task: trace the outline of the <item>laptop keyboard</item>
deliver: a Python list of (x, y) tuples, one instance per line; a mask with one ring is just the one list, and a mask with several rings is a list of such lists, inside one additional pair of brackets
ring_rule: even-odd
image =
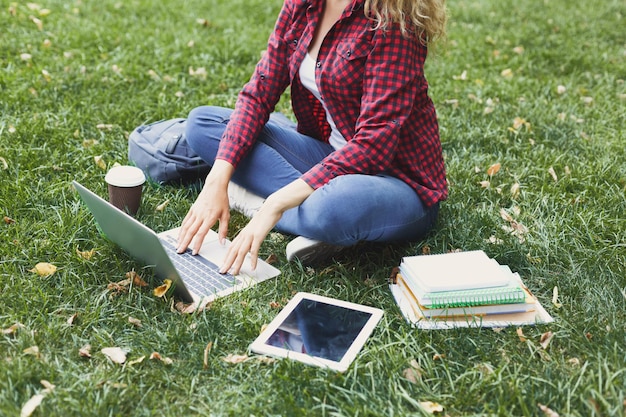
[(204, 257), (192, 255), (190, 249), (180, 254), (176, 252), (177, 240), (171, 236), (166, 236), (161, 238), (164, 247), (169, 256), (183, 280), (189, 291), (199, 296), (213, 295), (233, 286), (237, 283), (237, 279), (231, 274), (219, 274), (219, 267)]

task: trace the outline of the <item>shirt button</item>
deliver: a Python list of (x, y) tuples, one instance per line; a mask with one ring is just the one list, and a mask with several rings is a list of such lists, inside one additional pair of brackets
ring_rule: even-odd
[(317, 61), (316, 66), (318, 68), (322, 67), (321, 66), (321, 61)]
[(351, 51), (347, 51), (347, 54), (346, 54), (349, 58), (351, 55)]

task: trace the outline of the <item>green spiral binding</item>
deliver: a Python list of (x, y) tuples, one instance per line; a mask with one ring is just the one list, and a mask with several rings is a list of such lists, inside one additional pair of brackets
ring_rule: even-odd
[(430, 302), (428, 308), (443, 308), (466, 307), (491, 304), (502, 304), (521, 303), (525, 301), (526, 295), (522, 288), (515, 288), (505, 287), (503, 288), (492, 288), (485, 292), (485, 289), (458, 291), (451, 292), (433, 293), (429, 293)]

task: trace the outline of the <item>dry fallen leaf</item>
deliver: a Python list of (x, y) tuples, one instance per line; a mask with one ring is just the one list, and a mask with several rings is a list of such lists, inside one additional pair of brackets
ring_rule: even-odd
[(496, 164), (492, 164), (487, 170), (487, 175), (491, 177), (496, 174), (500, 171), (501, 165), (500, 163), (494, 163)]
[(123, 364), (126, 360), (126, 352), (120, 348), (118, 347), (109, 347), (101, 349), (101, 353), (102, 353), (115, 363), (119, 364)]
[(512, 127), (514, 131), (518, 131), (523, 127), (530, 131), (531, 125), (529, 122), (524, 119), (519, 117), (515, 117), (513, 121), (513, 127)]
[(522, 223), (515, 221), (511, 221), (510, 224), (511, 229), (512, 229), (511, 233), (519, 238), (521, 243), (525, 242), (524, 241), (523, 235), (528, 233), (528, 229)]
[(261, 363), (266, 364), (271, 364), (275, 362), (276, 360), (276, 359), (271, 357), (262, 355), (259, 355), (255, 357), (255, 360)]
[(422, 370), (417, 360), (413, 359), (410, 363), (410, 367), (403, 370), (403, 377), (407, 379), (410, 383), (417, 383), (422, 377)]
[(519, 326), (516, 330), (517, 334), (519, 338), (520, 342), (525, 342), (527, 340), (525, 336), (524, 337), (523, 329), (520, 327)]
[(197, 18), (196, 21), (199, 24), (205, 27), (207, 27), (211, 26), (211, 22), (208, 20), (204, 18)]
[(86, 139), (82, 141), (82, 146), (86, 148), (89, 148), (99, 144), (99, 141), (95, 139)]
[(56, 272), (57, 268), (56, 266), (50, 263), (46, 262), (39, 262), (41, 263), (37, 263), (33, 269), (29, 270), (31, 272), (37, 273), (38, 275), (43, 277), (47, 277), (55, 273)]
[(483, 376), (492, 375), (495, 373), (493, 366), (489, 363), (479, 363), (474, 366), (474, 368), (480, 372)]
[(46, 393), (52, 392), (55, 388), (55, 385), (46, 380), (40, 380), (40, 382), (44, 388), (43, 392)]
[(95, 254), (95, 249), (88, 250), (84, 251), (82, 251), (77, 248), (76, 247), (76, 252), (78, 256), (86, 260), (90, 260)]
[(567, 360), (567, 363), (573, 366), (580, 366), (580, 359), (575, 357)]
[(540, 338), (540, 344), (543, 349), (546, 350), (554, 336), (554, 334), (550, 331), (543, 333)]
[(102, 155), (97, 155), (99, 156), (94, 156), (94, 161), (97, 167), (101, 169), (102, 170), (106, 170), (106, 163)]
[(504, 241), (494, 235), (492, 235), (485, 241), (491, 244), (493, 244), (500, 245), (504, 243)]
[[(185, 303), (181, 301), (179, 301), (175, 303), (175, 307), (178, 312), (185, 314), (191, 314), (195, 312), (198, 308), (198, 304), (194, 303)], [(207, 308), (208, 304), (204, 307)]]
[(43, 24), (42, 20), (31, 16), (31, 19), (33, 23), (37, 26), (38, 30), (42, 31), (43, 29)]
[(82, 357), (91, 358), (91, 352), (90, 354), (91, 346), (92, 345), (87, 344), (80, 348), (79, 351), (79, 356)]
[(417, 370), (413, 368), (407, 368), (403, 370), (402, 374), (405, 379), (414, 384), (416, 384), (421, 377), (421, 375), (418, 370)]
[(78, 315), (78, 313), (75, 313), (69, 317), (66, 322), (69, 326), (72, 326), (74, 323)]
[(208, 360), (209, 354), (212, 348), (213, 342), (209, 342), (205, 348), (204, 350), (203, 361), (203, 369), (208, 369)]
[(146, 73), (150, 76), (151, 80), (152, 78), (154, 81), (158, 81), (161, 79), (160, 77), (155, 70), (151, 69)]
[(538, 407), (543, 411), (544, 415), (548, 417), (559, 417), (559, 414), (554, 411), (548, 407), (542, 404), (538, 403)]
[(49, 72), (45, 69), (42, 70), (42, 75), (47, 82), (51, 81), (51, 77), (52, 78)]
[(445, 359), (446, 355), (447, 354), (441, 354), (437, 353), (433, 355), (433, 361), (440, 360), (441, 360)]
[(34, 357), (39, 358), (41, 357), (39, 348), (37, 347), (39, 346), (33, 345), (35, 346), (31, 346), (23, 350), (23, 353), (29, 355), (36, 356)]
[(197, 77), (201, 79), (206, 79), (208, 73), (204, 67), (200, 67), (196, 69), (192, 68), (194, 67), (189, 67), (189, 74), (190, 76)]
[(445, 104), (450, 106), (454, 109), (458, 108), (459, 104), (459, 100), (457, 99), (449, 99), (444, 101)]
[(169, 199), (165, 201), (157, 206), (155, 210), (159, 212), (163, 211), (167, 206), (169, 204), (170, 200)]
[(143, 280), (142, 277), (133, 270), (131, 270), (125, 274), (125, 277), (132, 282), (132, 285), (138, 287), (147, 287), (148, 283)]
[(29, 417), (41, 403), (45, 396), (44, 394), (36, 394), (29, 399), (23, 406), (20, 413), (20, 417)]
[(167, 292), (171, 286), (172, 282), (171, 280), (167, 279), (163, 280), (163, 284), (157, 287), (153, 290), (154, 295), (157, 297), (163, 297)]
[(40, 381), (44, 388), (41, 394), (35, 394), (22, 406), (22, 410), (20, 412), (20, 417), (28, 417), (33, 414), (33, 413), (41, 403), (46, 395), (54, 390), (54, 385), (44, 379)]
[(561, 304), (558, 300), (559, 294), (558, 287), (556, 286), (555, 285), (553, 289), (552, 304), (557, 308), (563, 307), (562, 306), (562, 302)]
[(456, 80), (460, 80), (462, 81), (467, 80), (467, 70), (464, 70), (461, 74), (457, 76), (453, 76), (453, 79)]
[(128, 362), (127, 365), (128, 366), (132, 366), (141, 363), (145, 359), (145, 355), (138, 358)]
[(249, 359), (250, 358), (246, 355), (244, 354), (242, 355), (230, 354), (225, 357), (222, 358), (223, 361), (228, 363), (235, 364), (241, 363)]
[(128, 287), (130, 284), (130, 280), (126, 279), (118, 282), (117, 283), (111, 282), (107, 285), (107, 290), (109, 290), (112, 294), (112, 296), (114, 296), (128, 292)]
[(276, 254), (272, 253), (266, 258), (265, 262), (271, 265), (276, 264), (278, 261), (278, 257)]
[(129, 316), (128, 318), (128, 322), (132, 324), (137, 327), (142, 327), (142, 325), (141, 320)]
[(514, 220), (512, 216), (503, 208), (501, 208), (499, 212), (500, 215), (502, 219), (508, 222), (513, 222)]
[(555, 182), (559, 181), (556, 173), (553, 167), (549, 167), (548, 172)]
[(158, 352), (154, 352), (150, 355), (150, 359), (153, 360), (158, 360), (167, 365), (169, 365), (173, 363), (173, 360), (168, 357), (162, 357)]
[(4, 223), (7, 224), (11, 224), (15, 223), (15, 220), (7, 216), (4, 216), (3, 219)]
[(429, 401), (423, 401), (419, 403), (421, 407), (422, 407), (424, 411), (431, 414), (443, 412), (444, 409), (443, 406), (435, 402)]
[(520, 185), (519, 183), (515, 183), (511, 186), (510, 190), (511, 196), (512, 199), (516, 199), (519, 196), (520, 192)]
[(24, 326), (20, 323), (16, 323), (5, 329), (2, 329), (2, 334), (6, 335), (10, 335), (16, 333), (19, 328), (23, 328)]

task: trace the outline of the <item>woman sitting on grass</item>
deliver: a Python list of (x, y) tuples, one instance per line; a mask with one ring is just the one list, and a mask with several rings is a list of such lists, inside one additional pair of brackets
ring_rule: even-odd
[[(444, 34), (446, 15), (443, 0), (285, 0), (266, 50), (251, 78), (240, 93), (234, 110), (208, 106), (196, 108), (189, 115), (186, 134), (190, 145), (212, 168), (200, 193), (182, 223), (178, 250), (182, 252), (191, 245), (197, 253), (208, 230), (219, 222), (218, 234), (222, 240), (227, 236), (230, 206), (252, 218), (233, 240), (221, 269), (237, 274), (248, 253), (254, 269), (261, 243), (272, 229), (298, 236), (287, 245), (287, 259), (299, 259), (303, 264), (315, 265), (344, 247), (363, 242), (418, 241), (432, 228), (436, 220), (440, 201), (447, 197), (447, 188), (436, 114), (423, 72), (428, 43)], [(292, 108), (297, 120), (297, 127), (272, 112), (288, 85), (291, 89)]]

